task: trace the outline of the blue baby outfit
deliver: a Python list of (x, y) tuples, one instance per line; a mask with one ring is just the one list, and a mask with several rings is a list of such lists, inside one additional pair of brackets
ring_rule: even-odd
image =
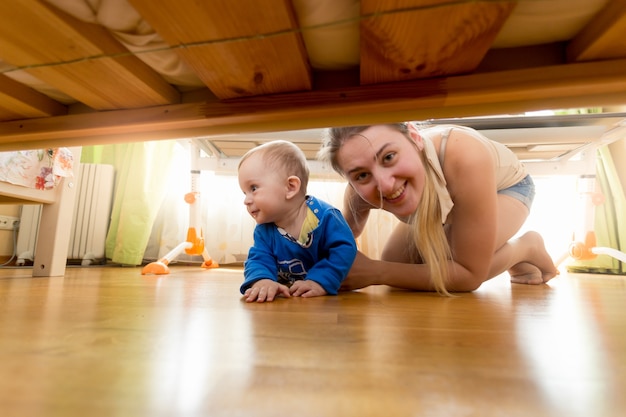
[(317, 227), (309, 233), (305, 244), (287, 234), (273, 223), (259, 224), (254, 231), (254, 243), (244, 264), (244, 282), (240, 288), (242, 294), (259, 279), (271, 279), (289, 286), (297, 280), (303, 279), (312, 280), (321, 285), (328, 294), (335, 295), (353, 263), (357, 250), (355, 239), (347, 223), (338, 209), (323, 201), (311, 196), (306, 196), (306, 203), (309, 209), (318, 219)]

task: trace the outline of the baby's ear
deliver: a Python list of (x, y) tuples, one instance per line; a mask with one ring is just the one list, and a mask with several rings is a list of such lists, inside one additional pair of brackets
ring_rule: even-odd
[(289, 199), (293, 197), (299, 193), (300, 191), (301, 185), (301, 181), (299, 177), (292, 175), (287, 178), (287, 191), (286, 198)]

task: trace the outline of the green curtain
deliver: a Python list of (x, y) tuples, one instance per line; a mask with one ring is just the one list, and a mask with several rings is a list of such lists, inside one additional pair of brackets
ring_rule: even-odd
[[(598, 149), (596, 169), (596, 175), (597, 183), (605, 199), (603, 204), (595, 206), (594, 229), (596, 236), (596, 246), (613, 248), (623, 252), (626, 250), (626, 198), (609, 147), (604, 146)], [(584, 261), (574, 261), (566, 267), (569, 272), (589, 273), (626, 274), (626, 264), (608, 255), (598, 255), (595, 259)]]
[(115, 189), (110, 224), (106, 239), (106, 257), (115, 263), (135, 266), (141, 264), (146, 246), (151, 233), (151, 229), (164, 197), (166, 180), (172, 165), (172, 153), (176, 141), (156, 141), (152, 142), (130, 143), (121, 144), (83, 147), (80, 162), (110, 164), (115, 167)]

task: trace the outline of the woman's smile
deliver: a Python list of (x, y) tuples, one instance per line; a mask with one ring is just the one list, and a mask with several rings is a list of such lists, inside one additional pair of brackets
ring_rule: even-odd
[(405, 181), (400, 188), (399, 188), (394, 192), (390, 195), (384, 196), (385, 200), (391, 203), (393, 203), (398, 199), (402, 196), (405, 191), (406, 183)]

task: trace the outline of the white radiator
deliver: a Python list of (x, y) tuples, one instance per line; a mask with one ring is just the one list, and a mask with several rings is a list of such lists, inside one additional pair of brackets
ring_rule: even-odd
[[(106, 234), (109, 226), (114, 184), (114, 169), (112, 165), (98, 164), (88, 164), (80, 163), (76, 182), (77, 193), (71, 229), (69, 230), (70, 238), (68, 249), (68, 261), (79, 261), (84, 266), (105, 261), (105, 246)], [(17, 259), (16, 265), (24, 265), (28, 261), (33, 262), (42, 205), (23, 205), (21, 214), (19, 231), (16, 246)]]

